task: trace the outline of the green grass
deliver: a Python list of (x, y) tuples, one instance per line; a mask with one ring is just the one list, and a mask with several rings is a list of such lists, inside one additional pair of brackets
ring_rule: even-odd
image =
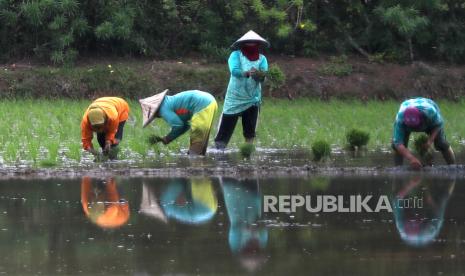
[[(389, 149), (394, 119), (400, 103), (391, 101), (385, 102), (370, 102), (366, 103), (341, 101), (323, 102), (312, 100), (298, 100), (294, 101), (265, 99), (261, 109), (255, 145), (258, 147), (291, 149), (296, 148), (310, 148), (315, 141), (324, 140), (331, 144), (331, 148), (343, 148), (346, 144), (346, 132), (356, 127), (369, 130), (370, 138), (367, 149)], [(60, 166), (63, 160), (81, 161), (83, 156), (81, 148), (80, 125), (83, 112), (91, 101), (53, 100), (10, 100), (0, 102), (0, 112), (2, 116), (0, 126), (0, 155), (5, 163), (10, 164), (26, 161), (37, 166)], [(160, 144), (152, 146), (147, 143), (148, 137), (153, 134), (162, 136), (169, 132), (169, 127), (159, 118), (146, 128), (142, 129), (140, 108), (136, 101), (130, 101), (131, 110), (130, 117), (124, 130), (124, 136), (121, 145), (120, 159), (137, 158), (142, 161), (154, 159), (148, 156), (149, 151), (155, 153), (155, 157), (161, 154), (169, 155), (187, 150), (190, 135), (185, 134), (167, 146)], [(439, 103), (445, 122), (446, 134), (454, 149), (459, 150), (465, 139), (465, 126), (462, 113), (465, 108), (465, 102), (457, 103), (439, 101)], [(244, 142), (241, 126), (239, 122), (228, 147), (238, 149)], [(210, 139), (211, 144), (215, 133), (219, 114), (217, 114)], [(98, 145), (94, 139), (94, 146)]]

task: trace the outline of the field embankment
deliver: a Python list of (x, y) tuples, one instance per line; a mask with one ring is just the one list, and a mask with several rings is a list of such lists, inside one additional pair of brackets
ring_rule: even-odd
[[(155, 61), (118, 59), (93, 61), (93, 60), (82, 61), (73, 68), (44, 66), (18, 62), (0, 66), (0, 97), (4, 99), (9, 98), (49, 98), (92, 99), (109, 93), (133, 99), (147, 96), (167, 88), (174, 92), (192, 89), (198, 89), (210, 92), (218, 98), (223, 98), (229, 77), (227, 63), (208, 63), (205, 59), (185, 59), (171, 61)], [(342, 56), (317, 59), (271, 56), (267, 58), (273, 67), (273, 75), (266, 84), (263, 92), (265, 96), (294, 99), (307, 98), (323, 100), (336, 99), (381, 100), (400, 100), (407, 97), (419, 96), (456, 101), (465, 96), (465, 66), (449, 66), (438, 64), (428, 64), (421, 62), (403, 65), (387, 63), (371, 62)]]

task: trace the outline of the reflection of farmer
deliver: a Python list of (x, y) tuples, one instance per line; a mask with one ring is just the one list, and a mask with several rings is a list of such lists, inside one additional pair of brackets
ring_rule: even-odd
[(247, 142), (252, 143), (255, 136), (256, 127), (259, 113), (259, 107), (261, 103), (261, 85), (264, 80), (265, 72), (268, 71), (268, 65), (266, 57), (259, 52), (260, 46), (270, 46), (267, 41), (253, 31), (249, 31), (234, 43), (231, 47), (235, 50), (231, 54), (228, 61), (229, 68), (231, 75), (227, 90), (222, 114), (218, 131), (215, 140), (216, 147), (221, 149), (226, 147), (233, 133), (238, 117), (242, 117), (243, 135)]
[(262, 213), (261, 209), (262, 203), (262, 197), (259, 191), (258, 183), (254, 180), (239, 181), (234, 179), (222, 178), (222, 186), (225, 204), (230, 222), (229, 237), (229, 244), (233, 253), (238, 255), (243, 266), (252, 271), (257, 269), (263, 262), (263, 257), (260, 253), (266, 246), (268, 238), (268, 232), (266, 228), (258, 225), (258, 221), (261, 217)]
[(109, 153), (111, 147), (116, 147), (122, 139), (123, 135), (123, 130), (125, 122), (128, 119), (129, 109), (127, 102), (120, 98), (114, 97), (104, 97), (96, 100), (88, 107), (82, 119), (81, 126), (81, 131), (83, 148), (95, 155), (98, 154), (92, 145), (93, 132), (97, 132), (97, 140), (102, 149), (105, 154)]
[(160, 117), (166, 121), (171, 127), (170, 133), (163, 137), (154, 136), (153, 143), (161, 142), (166, 145), (190, 129), (191, 129), (189, 154), (205, 155), (208, 144), (209, 136), (214, 116), (217, 109), (217, 103), (213, 96), (208, 93), (197, 90), (192, 90), (179, 93), (173, 96), (166, 96), (167, 91), (145, 99), (140, 100), (143, 112), (144, 119), (143, 124), (145, 128), (155, 117)]
[(455, 164), (455, 155), (446, 139), (444, 131), (444, 123), (439, 108), (436, 103), (429, 99), (423, 98), (416, 98), (404, 101), (401, 105), (396, 117), (394, 126), (393, 141), (392, 146), (395, 152), (395, 159), (396, 165), (401, 165), (405, 156), (410, 162), (412, 168), (417, 169), (421, 168), (422, 164), (408, 149), (408, 141), (411, 132), (426, 132), (429, 136), (428, 140), (424, 146), (427, 150), (434, 143), (435, 148), (442, 152), (444, 158), (448, 164)]
[(123, 226), (128, 220), (130, 215), (128, 202), (120, 197), (115, 180), (113, 178), (109, 178), (106, 183), (97, 183), (97, 185), (92, 185), (91, 179), (88, 177), (83, 177), (81, 185), (81, 203), (85, 214), (91, 221), (100, 227), (105, 228), (115, 228)]
[(218, 208), (218, 202), (210, 179), (204, 178), (195, 178), (190, 181), (190, 183), (179, 180), (170, 183), (166, 189), (162, 194), (161, 199), (161, 204), (164, 210), (165, 215), (169, 218), (173, 218), (181, 222), (189, 224), (199, 224), (204, 223), (212, 219)]
[(392, 201), (393, 210), (396, 226), (402, 240), (408, 244), (414, 246), (423, 246), (432, 242), (437, 236), (441, 230), (444, 219), (444, 215), (448, 200), (454, 189), (455, 183), (454, 179), (443, 180), (441, 181), (436, 179), (434, 183), (422, 183), (421, 176), (416, 176), (401, 187), (396, 187), (396, 191), (395, 196)]

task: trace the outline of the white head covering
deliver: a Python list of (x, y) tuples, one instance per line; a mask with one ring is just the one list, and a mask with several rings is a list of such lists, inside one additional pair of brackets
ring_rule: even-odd
[(231, 45), (231, 48), (235, 49), (239, 47), (239, 45), (245, 42), (257, 42), (264, 46), (269, 47), (270, 45), (270, 43), (266, 40), (256, 33), (254, 31), (250, 30), (235, 42)]
[(143, 119), (143, 127), (145, 127), (155, 119), (155, 116), (165, 96), (168, 91), (168, 89), (167, 89), (162, 92), (153, 96), (139, 100), (140, 106), (141, 104)]

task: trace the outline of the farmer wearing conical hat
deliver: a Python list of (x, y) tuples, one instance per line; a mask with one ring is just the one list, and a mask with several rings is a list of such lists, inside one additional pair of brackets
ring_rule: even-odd
[(264, 46), (268, 47), (269, 43), (263, 38), (254, 32), (249, 31), (234, 43), (231, 46), (234, 50), (229, 57), (228, 64), (231, 75), (226, 94), (222, 115), (220, 121), (218, 132), (215, 139), (215, 144), (217, 148), (224, 149), (227, 145), (232, 135), (239, 117), (242, 117), (243, 135), (246, 141), (252, 144), (256, 134), (256, 129), (261, 101), (261, 85), (265, 78), (265, 74), (268, 70), (268, 65), (266, 57), (260, 53), (260, 48)]
[(205, 155), (208, 143), (209, 136), (212, 125), (213, 119), (217, 109), (217, 104), (215, 98), (209, 93), (197, 90), (192, 90), (181, 92), (173, 96), (166, 96), (167, 90), (163, 92), (151, 97), (140, 100), (143, 113), (143, 127), (147, 126), (151, 121), (157, 117), (161, 118), (167, 122), (171, 127), (171, 131), (164, 137), (154, 136), (151, 137), (151, 142), (156, 143), (161, 142), (166, 145), (191, 129), (190, 140), (189, 154)]
[(102, 149), (104, 154), (109, 154), (111, 148), (117, 146), (122, 139), (124, 126), (129, 114), (129, 107), (126, 101), (117, 97), (103, 97), (95, 100), (87, 109), (82, 119), (81, 126), (82, 143), (84, 150), (88, 151), (95, 155), (99, 154), (94, 148), (92, 142), (93, 136), (93, 132), (97, 132), (97, 140)]
[(433, 143), (436, 149), (441, 152), (447, 164), (455, 164), (455, 156), (453, 151), (446, 139), (444, 131), (444, 123), (438, 105), (432, 100), (425, 98), (415, 98), (404, 101), (401, 105), (396, 117), (392, 141), (392, 146), (395, 152), (395, 164), (400, 166), (403, 162), (403, 158), (407, 158), (410, 162), (411, 167), (415, 169), (420, 169), (422, 164), (408, 149), (408, 145), (409, 137), (411, 132), (425, 132), (429, 137), (424, 146), (425, 149), (429, 149)]

